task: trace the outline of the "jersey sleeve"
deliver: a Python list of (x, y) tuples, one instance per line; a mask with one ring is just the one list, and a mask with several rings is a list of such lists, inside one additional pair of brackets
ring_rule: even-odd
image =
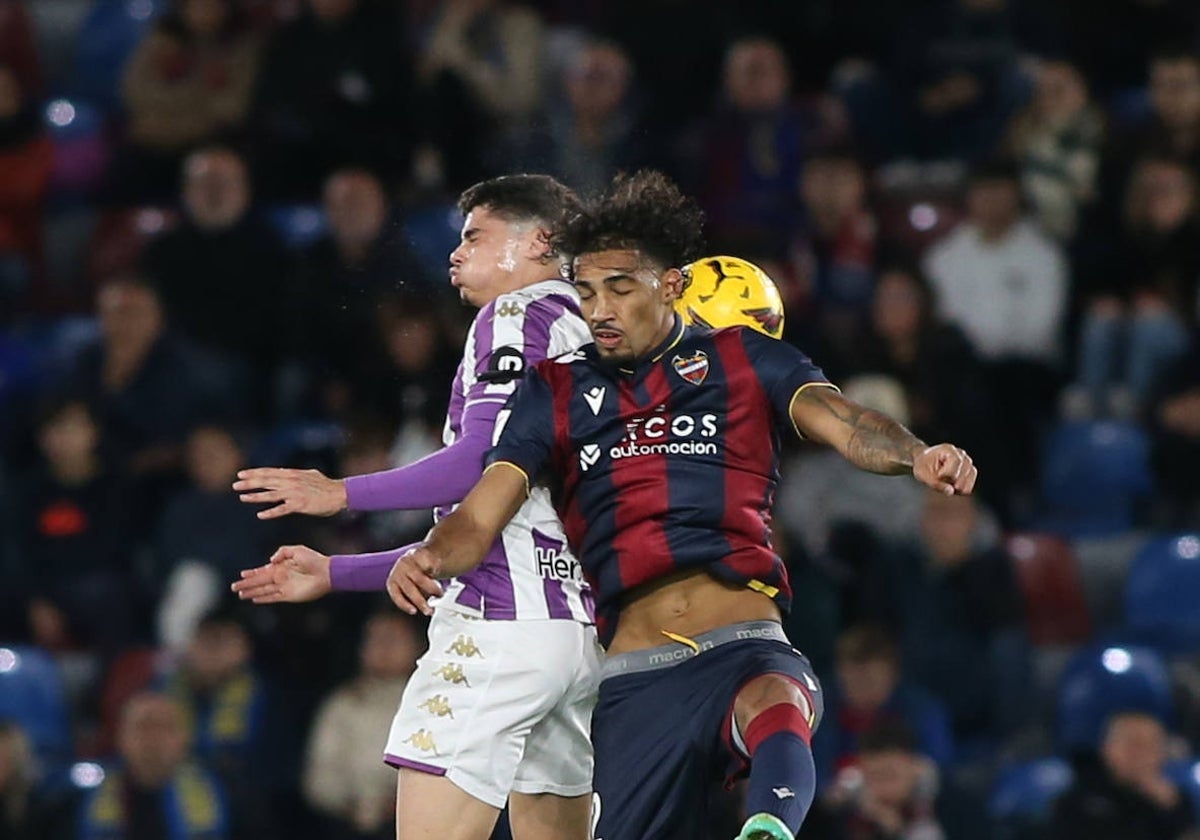
[(825, 387), (836, 388), (826, 377), (820, 368), (805, 354), (794, 346), (784, 341), (770, 338), (754, 330), (746, 328), (740, 331), (747, 356), (774, 410), (777, 421), (782, 428), (795, 428), (791, 418), (791, 407), (797, 393), (808, 387)]
[(495, 444), (485, 460), (487, 465), (503, 462), (518, 467), (532, 484), (549, 464), (555, 447), (555, 418), (552, 389), (542, 372), (535, 368), (528, 371), (520, 387), (497, 417)]
[(476, 325), (473, 357), (466, 361), (473, 365), (475, 377), (465, 396), (463, 427), (469, 429), (475, 426), (474, 417), (482, 415), (489, 430), (494, 423), (496, 414), (514, 392), (529, 368), (549, 357), (553, 324), (562, 316), (570, 301), (559, 294), (530, 299), (517, 295), (502, 295), (482, 310)]

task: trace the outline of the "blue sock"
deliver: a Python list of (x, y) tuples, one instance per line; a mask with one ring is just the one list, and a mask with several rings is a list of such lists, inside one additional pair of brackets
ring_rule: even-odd
[(746, 815), (767, 813), (777, 817), (795, 833), (800, 827), (814, 799), (816, 784), (816, 772), (813, 756), (807, 740), (800, 732), (807, 734), (809, 730), (798, 709), (792, 705), (793, 715), (776, 706), (751, 722), (745, 739), (751, 753), (751, 767), (746, 799)]

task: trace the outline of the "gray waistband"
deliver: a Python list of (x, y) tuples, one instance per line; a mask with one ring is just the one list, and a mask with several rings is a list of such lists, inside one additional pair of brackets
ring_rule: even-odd
[(728, 625), (690, 639), (694, 646), (681, 641), (674, 641), (666, 645), (609, 656), (603, 664), (602, 679), (627, 674), (671, 667), (725, 643), (753, 639), (766, 639), (791, 644), (779, 623), (771, 621), (753, 621)]

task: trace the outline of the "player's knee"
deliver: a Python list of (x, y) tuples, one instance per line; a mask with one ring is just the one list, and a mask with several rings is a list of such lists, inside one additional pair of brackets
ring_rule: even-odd
[(798, 684), (783, 675), (775, 674), (767, 674), (755, 678), (742, 687), (735, 698), (734, 713), (738, 728), (744, 732), (756, 718), (771, 709), (776, 715), (791, 707), (798, 710), (800, 719), (806, 722), (809, 729), (813, 725), (814, 712), (811, 700)]

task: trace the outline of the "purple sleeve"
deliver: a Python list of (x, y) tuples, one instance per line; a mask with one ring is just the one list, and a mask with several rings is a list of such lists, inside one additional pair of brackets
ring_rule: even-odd
[(473, 407), (464, 417), (463, 436), (452, 444), (408, 465), (390, 470), (346, 478), (348, 509), (364, 511), (411, 509), (417, 510), (461, 502), (482, 474), (484, 456), (490, 447), (494, 424), (502, 404), (484, 403)]
[(398, 558), (420, 543), (414, 543), (400, 548), (376, 553), (349, 555), (331, 555), (330, 574), (333, 591), (379, 591), (385, 588), (388, 574)]

